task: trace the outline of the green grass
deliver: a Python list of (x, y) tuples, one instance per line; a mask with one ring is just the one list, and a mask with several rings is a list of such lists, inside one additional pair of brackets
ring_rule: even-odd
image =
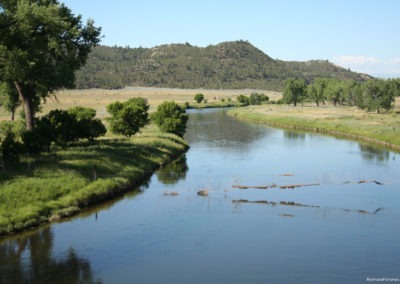
[(159, 167), (178, 157), (187, 150), (188, 146), (184, 140), (174, 135), (155, 132), (151, 127), (140, 134), (129, 139), (108, 137), (94, 143), (80, 142), (66, 149), (62, 149), (30, 161), (22, 160), (18, 168), (8, 169), (4, 172), (0, 172), (0, 235), (5, 235), (24, 230), (31, 227), (77, 213), (83, 208), (121, 194), (151, 175)]
[(252, 107), (229, 110), (228, 114), (237, 118), (254, 122), (267, 124), (275, 126), (300, 130), (311, 131), (363, 141), (387, 147), (396, 150), (400, 150), (400, 115), (395, 111), (385, 114), (367, 113), (354, 108), (338, 107), (290, 107), (286, 106), (268, 105), (270, 106)]

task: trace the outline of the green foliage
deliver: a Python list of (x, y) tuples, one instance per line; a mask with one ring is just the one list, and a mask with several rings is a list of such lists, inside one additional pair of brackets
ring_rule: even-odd
[(296, 106), (298, 102), (303, 102), (306, 96), (306, 91), (307, 87), (306, 82), (302, 79), (295, 79), (291, 78), (286, 81), (286, 84), (285, 89), (283, 93), (283, 100), (288, 104), (294, 103), (292, 105)]
[(89, 108), (77, 107), (66, 110), (53, 110), (43, 117), (39, 119), (37, 119), (35, 128), (31, 131), (25, 131), (21, 136), (26, 149), (27, 153), (31, 155), (37, 155), (45, 151), (49, 152), (52, 142), (62, 146), (66, 146), (71, 142), (81, 139), (85, 139), (92, 140), (97, 137), (102, 136), (106, 133), (106, 129), (103, 123), (99, 119), (95, 119), (96, 111)]
[(68, 113), (68, 111), (62, 110), (53, 110), (48, 113), (44, 118), (44, 119), (49, 121), (52, 131), (52, 140), (57, 144), (62, 146), (66, 146), (70, 142), (78, 140), (77, 134), (75, 130), (76, 130), (76, 121), (73, 116)]
[(34, 124), (34, 107), (33, 102), (39, 98), (46, 98), (51, 92), (64, 87), (73, 87), (75, 78), (75, 73), (85, 62), (92, 47), (99, 43), (100, 28), (95, 27), (92, 20), (88, 20), (86, 26), (82, 25), (81, 16), (76, 16), (63, 4), (56, 0), (50, 1), (2, 1), (1, 8), (0, 51), (0, 81), (7, 82), (13, 82), (23, 102), (25, 111), (27, 129), (32, 131)]
[(157, 124), (161, 131), (169, 133), (173, 133), (179, 136), (183, 137), (186, 130), (186, 126), (188, 118), (188, 116), (185, 109), (172, 101), (167, 101), (159, 105), (156, 112), (152, 114), (153, 121)]
[(252, 93), (249, 98), (249, 103), (252, 105), (261, 105), (262, 103), (267, 102), (269, 101), (269, 97), (264, 94)]
[(245, 106), (249, 105), (250, 104), (249, 97), (246, 96), (242, 94), (241, 94), (237, 97), (237, 101)]
[(2, 158), (5, 164), (10, 165), (8, 164), (13, 164), (19, 161), (20, 156), (23, 152), (23, 147), (21, 143), (17, 141), (15, 136), (13, 132), (8, 132), (2, 140), (1, 143)]
[(0, 106), (2, 106), (6, 111), (11, 113), (11, 120), (14, 120), (15, 116), (15, 112), (17, 108), (21, 105), (21, 101), (19, 95), (17, 91), (13, 85), (9, 83), (0, 83)]
[(79, 121), (82, 120), (89, 120), (93, 119), (96, 115), (96, 110), (92, 108), (88, 108), (79, 106), (77, 107), (69, 108), (68, 111), (68, 113), (74, 117), (75, 117), (75, 119)]
[(377, 111), (379, 114), (382, 108), (387, 111), (393, 108), (393, 104), (395, 99), (395, 97), (399, 90), (393, 83), (393, 82), (389, 80), (378, 79), (370, 80), (363, 85), (363, 89), (360, 102), (359, 104), (360, 108), (365, 109), (369, 111)]
[(316, 77), (337, 78), (341, 80), (350, 79), (361, 81), (370, 76), (355, 73), (326, 61), (288, 62), (273, 59), (246, 41), (235, 41), (211, 45), (204, 48), (183, 44), (162, 45), (151, 48), (128, 48), (99, 46), (94, 48), (88, 59), (87, 63), (77, 74), (77, 88), (101, 88), (110, 89), (121, 88), (127, 85), (161, 87), (183, 88), (230, 89), (243, 89), (247, 88), (283, 91), (286, 78), (301, 78), (311, 83)]
[(99, 119), (95, 119), (96, 114), (96, 110), (91, 108), (79, 107), (76, 107), (68, 109), (68, 113), (76, 120), (76, 124), (75, 128), (76, 136), (80, 139), (85, 139), (92, 140), (95, 138), (105, 135), (106, 131), (106, 128), (103, 123)]
[(143, 127), (149, 122), (149, 118), (148, 113), (149, 106), (146, 100), (142, 98), (133, 98), (123, 103), (119, 102), (115, 102), (107, 106), (107, 111), (111, 114), (111, 118), (108, 119), (110, 126), (112, 132), (116, 134), (121, 134), (125, 136), (129, 137), (135, 134)]
[(326, 101), (326, 91), (328, 84), (328, 80), (324, 78), (316, 78), (314, 82), (307, 87), (307, 93), (310, 99), (311, 100), (316, 103), (317, 107), (318, 106)]
[(200, 93), (198, 95), (197, 93), (194, 97), (194, 99), (197, 103), (201, 103), (204, 99), (204, 95)]

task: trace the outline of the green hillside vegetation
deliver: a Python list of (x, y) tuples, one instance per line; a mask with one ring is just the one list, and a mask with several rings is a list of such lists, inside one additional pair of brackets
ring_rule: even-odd
[(351, 79), (359, 81), (367, 80), (370, 76), (353, 72), (323, 60), (315, 60), (304, 62), (289, 62), (273, 59), (246, 41), (222, 42), (221, 44), (199, 47), (188, 44), (174, 44), (157, 46), (153, 48), (131, 48), (99, 46), (94, 48), (88, 59), (86, 64), (77, 74), (76, 86), (78, 89), (95, 88), (115, 89), (127, 86), (145, 86), (179, 88), (230, 89), (242, 89), (246, 88), (283, 91), (284, 81), (288, 78), (297, 78), (311, 82), (318, 77), (342, 79)]

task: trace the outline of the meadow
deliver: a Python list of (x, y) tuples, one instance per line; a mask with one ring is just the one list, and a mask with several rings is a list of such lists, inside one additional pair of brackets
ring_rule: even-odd
[(274, 105), (274, 104), (235, 109), (230, 110), (228, 114), (237, 118), (254, 122), (267, 124), (273, 126), (296, 129), (299, 130), (310, 131), (352, 139), (365, 141), (371, 143), (381, 145), (396, 150), (400, 150), (400, 100), (397, 99), (394, 109), (387, 113), (378, 113), (368, 112), (352, 107), (325, 105), (318, 107), (311, 105), (299, 106), (295, 107), (286, 105)]
[(155, 126), (149, 125), (141, 133), (131, 138), (118, 138), (107, 137), (95, 142), (79, 142), (67, 148), (44, 154), (34, 159), (23, 158), (18, 166), (0, 172), (0, 235), (6, 235), (30, 228), (46, 222), (58, 220), (61, 218), (75, 214), (90, 205), (95, 204), (121, 194), (132, 189), (157, 169), (182, 155), (188, 148), (187, 143), (181, 138), (175, 135), (160, 133)]

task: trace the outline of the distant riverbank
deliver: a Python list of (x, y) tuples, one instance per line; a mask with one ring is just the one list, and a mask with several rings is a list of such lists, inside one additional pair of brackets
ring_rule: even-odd
[(17, 169), (10, 169), (0, 172), (0, 235), (8, 235), (34, 227), (47, 222), (56, 221), (62, 218), (76, 214), (84, 208), (89, 206), (114, 197), (132, 189), (151, 175), (155, 170), (181, 156), (188, 148), (187, 143), (181, 138), (174, 135), (147, 130), (140, 135), (135, 136), (130, 139), (122, 139), (106, 138), (90, 144), (85, 142), (79, 143), (65, 149), (60, 149), (52, 153), (44, 154), (33, 161), (22, 161)]
[(384, 146), (400, 152), (400, 114), (396, 112), (385, 114), (367, 113), (356, 108), (344, 107), (323, 106), (319, 107), (298, 107), (278, 105), (263, 105), (229, 110), (228, 114), (236, 118), (258, 123), (262, 123), (274, 126), (321, 133), (357, 140)]

